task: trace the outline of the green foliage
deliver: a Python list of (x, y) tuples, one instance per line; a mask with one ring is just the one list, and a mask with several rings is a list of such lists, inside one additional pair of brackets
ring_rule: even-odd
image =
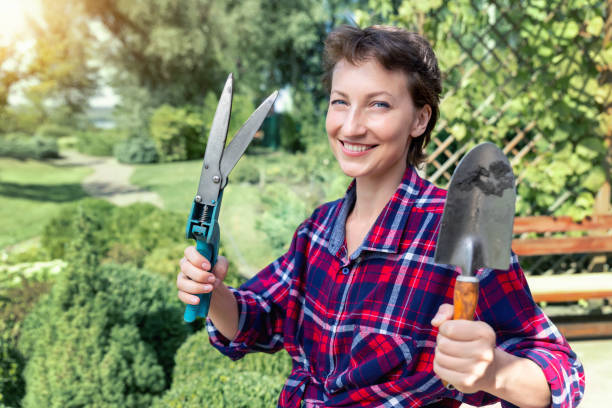
[(311, 209), (307, 204), (288, 187), (284, 184), (279, 184), (268, 185), (263, 192), (262, 203), (264, 207), (264, 211), (256, 221), (256, 227), (265, 234), (273, 248), (279, 251), (286, 250), (290, 242), (290, 238), (297, 227), (308, 215)]
[(74, 132), (74, 130), (68, 127), (52, 123), (48, 123), (40, 126), (36, 131), (36, 135), (45, 138), (51, 138), (58, 139), (63, 137), (67, 137), (71, 136)]
[(208, 335), (205, 331), (200, 331), (189, 338), (179, 349), (176, 354), (172, 388), (157, 402), (156, 407), (188, 407), (205, 406), (213, 408), (232, 407), (270, 407), (276, 404), (283, 384), (291, 370), (291, 360), (284, 350), (274, 354), (256, 353), (250, 354), (237, 361), (232, 361), (221, 354), (209, 344)]
[(4, 329), (4, 323), (0, 322), (0, 406), (19, 406), (20, 401), (25, 392), (25, 383), (22, 376), (24, 364), (23, 356), (19, 352), (11, 336), (10, 332)]
[(20, 281), (20, 285), (13, 285), (13, 282), (8, 282), (4, 280), (13, 277), (2, 274), (0, 276), (0, 402), (13, 407), (20, 406), (20, 401), (25, 393), (25, 382), (23, 376), (23, 372), (25, 365), (25, 360), (22, 354), (18, 349), (18, 341), (20, 337), (22, 324), (25, 315), (32, 309), (39, 298), (49, 291), (50, 283), (46, 281), (40, 281), (23, 277)]
[(151, 138), (139, 136), (141, 137), (131, 137), (115, 145), (114, 150), (114, 155), (120, 163), (125, 163), (132, 164), (155, 163), (160, 159), (155, 144)]
[(177, 214), (162, 210), (150, 204), (138, 203), (123, 207), (117, 207), (105, 201), (88, 198), (64, 209), (45, 226), (41, 239), (42, 248), (53, 258), (66, 258), (67, 250), (78, 238), (80, 232), (82, 217), (80, 213), (88, 214), (92, 217), (87, 228), (90, 234), (91, 252), (103, 263), (115, 263), (128, 264), (138, 267), (149, 266), (151, 271), (157, 272), (171, 280), (176, 276), (176, 266), (184, 248), (188, 243), (183, 237), (185, 219)]
[(243, 408), (266, 408), (276, 406), (283, 383), (274, 378), (255, 372), (233, 372), (215, 371), (211, 373), (201, 373), (194, 375), (188, 380), (171, 388), (161, 399), (157, 400), (153, 407), (158, 408), (170, 407), (175, 408), (197, 408), (201, 407), (220, 408), (230, 407)]
[(27, 159), (39, 159), (55, 158), (59, 157), (57, 140), (40, 136), (28, 137), (18, 134), (7, 134), (0, 137), (0, 157), (7, 157), (24, 160)]
[(117, 130), (112, 129), (110, 130), (92, 130), (82, 131), (77, 133), (77, 142), (76, 147), (79, 152), (95, 156), (112, 156), (114, 151), (114, 146), (125, 139), (125, 136)]
[[(612, 86), (600, 72), (609, 71), (611, 43), (604, 44), (602, 24), (606, 11), (604, 3), (595, 1), (575, 2), (513, 2), (508, 0), (493, 2), (454, 1), (450, 2), (425, 2), (411, 1), (372, 0), (356, 14), (359, 25), (366, 25), (379, 22), (395, 24), (422, 33), (432, 42), (445, 78), (444, 87), (446, 91), (441, 104), (441, 122), (447, 125), (439, 131), (453, 135), (456, 141), (449, 148), (455, 150), (465, 143), (473, 144), (487, 140), (505, 146), (519, 133), (524, 132), (526, 137), (515, 146), (516, 151), (527, 149), (527, 153), (514, 168), (521, 177), (517, 212), (522, 215), (543, 213), (566, 214), (578, 217), (590, 214), (594, 195), (609, 175), (604, 163), (611, 145), (603, 140), (610, 131), (609, 104)], [(564, 204), (559, 192), (569, 193), (572, 198)], [(530, 152), (526, 143), (534, 144)], [(427, 170), (435, 171), (434, 165)]]
[(291, 359), (284, 350), (274, 354), (260, 353), (254, 353), (248, 354), (240, 360), (234, 361), (223, 355), (210, 344), (207, 331), (203, 330), (191, 335), (178, 350), (176, 354), (173, 381), (174, 385), (188, 380), (193, 376), (199, 374), (205, 377), (209, 373), (219, 370), (229, 373), (244, 372), (255, 372), (275, 378), (282, 384), (291, 371)]
[(306, 147), (304, 140), (302, 140), (298, 124), (290, 114), (282, 114), (280, 117), (280, 142), (282, 148), (289, 152), (293, 152), (304, 151)]
[(256, 164), (251, 160), (247, 157), (242, 157), (235, 167), (232, 171), (230, 177), (231, 182), (240, 183), (258, 184), (260, 182), (262, 169), (258, 168)]
[(91, 246), (91, 238), (95, 231), (89, 231), (93, 217), (79, 211), (79, 235), (71, 247), (70, 266), (58, 279), (48, 297), (44, 298), (25, 320), (19, 347), (27, 359), (25, 378), (28, 385), (23, 403), (24, 407), (81, 405), (79, 406), (107, 406), (146, 407), (167, 387), (173, 365), (173, 355), (188, 333), (188, 327), (181, 322), (183, 307), (176, 297), (173, 285), (139, 270), (111, 264), (97, 267), (98, 260)]
[(185, 160), (199, 158), (203, 156), (206, 140), (203, 134), (203, 122), (201, 116), (194, 107), (187, 106), (178, 108), (167, 105), (162, 105), (153, 112), (151, 119), (149, 131), (160, 157), (160, 161), (165, 162)]
[[(41, 243), (42, 247), (52, 259), (65, 258), (69, 244), (75, 240), (79, 231), (76, 224), (78, 217), (77, 211), (81, 211), (87, 214), (96, 215), (92, 220), (91, 230), (100, 231), (107, 225), (115, 207), (110, 203), (106, 201), (92, 198), (86, 198), (74, 204), (64, 207), (55, 217), (51, 218), (45, 226), (41, 238)], [(98, 234), (94, 233), (92, 244), (93, 248), (103, 253), (108, 251), (105, 237), (97, 238)]]

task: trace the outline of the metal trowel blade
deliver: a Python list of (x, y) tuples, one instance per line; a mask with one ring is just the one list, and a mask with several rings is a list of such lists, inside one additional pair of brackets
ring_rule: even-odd
[(449, 186), (434, 256), (436, 263), (460, 266), (463, 275), (472, 276), (478, 268), (508, 269), (510, 260), (513, 224), (515, 208), (515, 181), (512, 168), (507, 158), (496, 145), (487, 142), (478, 145), (468, 152), (459, 163), (452, 176)]

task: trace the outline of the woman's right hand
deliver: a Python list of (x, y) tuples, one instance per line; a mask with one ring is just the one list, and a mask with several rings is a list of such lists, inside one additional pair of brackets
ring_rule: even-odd
[(186, 304), (198, 305), (199, 301), (197, 294), (210, 293), (216, 288), (221, 285), (227, 274), (228, 266), (228, 262), (225, 257), (219, 256), (215, 265), (212, 271), (210, 262), (196, 250), (195, 246), (188, 246), (184, 252), (184, 256), (179, 262), (181, 270), (177, 277), (178, 298)]

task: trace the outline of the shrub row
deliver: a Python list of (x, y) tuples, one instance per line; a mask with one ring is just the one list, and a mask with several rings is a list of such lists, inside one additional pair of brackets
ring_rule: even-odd
[(0, 136), (0, 157), (8, 157), (22, 160), (29, 159), (40, 159), (55, 158), (59, 157), (57, 141), (47, 137), (37, 136), (29, 137), (25, 135), (17, 134), (9, 134)]

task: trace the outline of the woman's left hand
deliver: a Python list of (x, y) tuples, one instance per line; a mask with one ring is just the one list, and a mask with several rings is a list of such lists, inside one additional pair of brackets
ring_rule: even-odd
[(432, 325), (439, 328), (433, 368), (435, 373), (442, 379), (453, 385), (456, 389), (464, 393), (473, 393), (482, 390), (486, 391), (492, 389), (495, 385), (495, 374), (496, 336), (494, 330), (487, 323), (479, 321), (457, 320), (452, 320), (453, 314), (453, 306), (448, 304), (442, 304), (436, 315), (431, 321)]

